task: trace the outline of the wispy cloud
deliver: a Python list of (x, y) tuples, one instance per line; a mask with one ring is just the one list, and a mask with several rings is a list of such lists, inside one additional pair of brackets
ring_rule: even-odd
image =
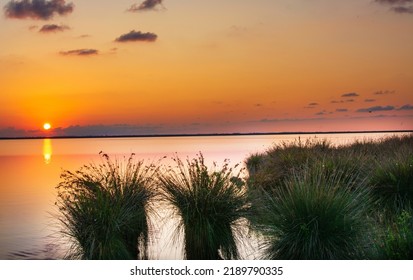
[(146, 0), (139, 4), (134, 4), (126, 11), (133, 12), (138, 12), (152, 10), (157, 10), (155, 9), (159, 6), (162, 6), (163, 8), (163, 3), (162, 5), (163, 0)]
[(24, 0), (20, 1), (11, 1), (4, 6), (4, 10), (6, 18), (25, 19), (29, 18), (39, 20), (47, 20), (53, 18), (57, 14), (62, 16), (73, 12), (74, 7), (73, 3), (66, 4), (65, 0), (53, 0), (49, 1), (43, 0)]
[(316, 102), (312, 102), (310, 103), (306, 106), (303, 108), (308, 109), (312, 109), (318, 106), (319, 104)]
[(74, 49), (76, 50), (61, 51), (60, 54), (66, 56), (72, 56), (70, 55), (77, 56), (85, 56), (96, 55), (98, 54), (98, 50), (94, 49)]
[(68, 136), (81, 136), (88, 135), (86, 136), (118, 135), (132, 135), (153, 134), (160, 133), (162, 126), (154, 126), (150, 125), (144, 126), (124, 124), (117, 124), (115, 125), (94, 125), (82, 126), (76, 125), (63, 128), (56, 129), (55, 132), (57, 135)]
[(0, 128), (0, 137), (4, 138), (11, 137), (25, 137), (27, 136), (27, 132), (25, 130), (16, 128), (14, 127), (8, 127), (6, 128)]
[(402, 5), (406, 4), (413, 3), (413, 0), (376, 0), (374, 1), (382, 4), (398, 5)]
[(357, 112), (367, 112), (369, 113), (381, 111), (391, 111), (395, 110), (395, 107), (390, 105), (386, 105), (388, 106), (375, 106), (367, 108), (362, 108), (357, 110)]
[(413, 0), (375, 0), (375, 2), (385, 5), (391, 6), (390, 9), (392, 11), (396, 13), (403, 14), (413, 14)]
[(375, 102), (377, 100), (375, 99), (365, 99), (364, 102), (371, 103), (371, 102)]
[(148, 32), (144, 33), (140, 31), (137, 31), (133, 30), (128, 33), (124, 34), (114, 40), (117, 42), (126, 42), (143, 41), (152, 42), (156, 40), (157, 39), (157, 35), (153, 33)]
[(413, 105), (407, 104), (405, 105), (404, 105), (397, 109), (398, 110), (410, 110), (408, 111), (413, 110)]
[(49, 24), (45, 24), (47, 25), (43, 25), (39, 31), (39, 32), (44, 33), (50, 33), (61, 32), (70, 29), (68, 26), (63, 25)]
[(353, 92), (349, 93), (346, 93), (341, 95), (341, 97), (356, 97), (361, 96), (357, 93)]
[(32, 25), (27, 28), (31, 31), (37, 31), (38, 27), (37, 25)]
[(319, 117), (317, 118), (270, 118), (266, 118), (255, 121), (251, 121), (251, 122), (268, 123), (288, 122), (309, 122), (314, 121), (323, 120), (326, 118), (324, 117)]
[(374, 92), (374, 95), (384, 95), (393, 94), (396, 92), (393, 90), (382, 90)]
[(343, 108), (340, 108), (336, 109), (336, 112), (348, 112), (348, 109)]
[(391, 10), (397, 13), (403, 14), (404, 13), (409, 14), (413, 14), (413, 5), (411, 6), (400, 6), (392, 7)]

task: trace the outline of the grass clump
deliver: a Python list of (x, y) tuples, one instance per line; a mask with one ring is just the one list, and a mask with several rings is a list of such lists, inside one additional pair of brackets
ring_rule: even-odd
[(382, 200), (384, 205), (391, 208), (398, 209), (404, 205), (413, 205), (413, 150), (409, 153), (402, 149), (390, 157), (378, 159), (370, 182), (375, 186), (375, 192)]
[(369, 188), (360, 183), (357, 173), (349, 174), (344, 174), (337, 169), (335, 173), (330, 170), (326, 173), (322, 166), (312, 167), (307, 165), (283, 182), (283, 187), (272, 191), (265, 191), (261, 197), (259, 203), (255, 203), (257, 218), (252, 221), (254, 226), (263, 237), (263, 259), (357, 259), (365, 257), (368, 253), (366, 247), (369, 241), (369, 226), (368, 215), (373, 203)]
[(135, 163), (132, 154), (125, 163), (111, 161), (108, 155), (100, 153), (104, 162), (98, 165), (92, 164), (84, 166), (76, 172), (64, 171), (61, 175), (62, 180), (57, 187), (58, 191), (58, 198), (56, 203), (60, 211), (60, 221), (63, 227), (62, 233), (74, 241), (71, 250), (70, 258), (91, 259), (148, 259), (148, 246), (151, 226), (148, 215), (153, 212), (149, 201), (155, 195), (153, 176), (156, 169), (152, 166), (144, 166), (142, 161)]
[(177, 158), (173, 158), (177, 165), (174, 169), (170, 169), (159, 176), (165, 198), (173, 207), (174, 211), (181, 218), (177, 228), (177, 234), (184, 232), (184, 252), (186, 259), (197, 260), (236, 259), (240, 257), (237, 244), (241, 232), (245, 225), (243, 219), (248, 211), (248, 205), (245, 187), (239, 173), (234, 176), (227, 160), (220, 169), (214, 164), (213, 169), (208, 169), (201, 153), (197, 158), (184, 162)]

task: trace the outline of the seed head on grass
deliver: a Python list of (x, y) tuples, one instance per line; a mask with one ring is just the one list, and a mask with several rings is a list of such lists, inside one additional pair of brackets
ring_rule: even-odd
[(101, 154), (103, 162), (98, 165), (92, 164), (84, 166), (76, 172), (64, 171), (61, 175), (62, 180), (57, 187), (58, 191), (57, 205), (60, 211), (60, 220), (62, 227), (62, 232), (65, 236), (70, 238), (73, 243), (70, 254), (71, 258), (92, 259), (148, 259), (148, 246), (151, 227), (148, 215), (154, 212), (149, 202), (155, 195), (153, 177), (157, 169), (153, 166), (145, 166), (142, 160), (135, 164), (132, 153), (126, 163), (112, 162), (107, 154)]
[(246, 215), (249, 206), (246, 199), (245, 187), (239, 173), (234, 176), (227, 161), (220, 170), (215, 164), (211, 171), (205, 164), (202, 153), (197, 158), (183, 162), (177, 156), (174, 160), (177, 166), (173, 169), (169, 169), (159, 176), (166, 201), (168, 201), (180, 218), (176, 234), (184, 233), (184, 254), (187, 259), (239, 259), (239, 252), (236, 245), (243, 226), (242, 219)]

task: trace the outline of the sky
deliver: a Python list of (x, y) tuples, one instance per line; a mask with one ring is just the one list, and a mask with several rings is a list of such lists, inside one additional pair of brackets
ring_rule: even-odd
[[(413, 130), (413, 0), (163, 0), (16, 0), (0, 0), (0, 137), (158, 134), (229, 133), (333, 131), (388, 130)], [(50, 122), (53, 128), (46, 132), (42, 129), (44, 122)]]

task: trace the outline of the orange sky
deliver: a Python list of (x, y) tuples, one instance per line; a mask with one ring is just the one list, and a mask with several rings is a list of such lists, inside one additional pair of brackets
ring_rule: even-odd
[(44, 135), (41, 129), (44, 122), (52, 122), (51, 135), (138, 134), (312, 131), (355, 130), (413, 130), (413, 120), (413, 1), (365, 0), (283, 0), (169, 1), (154, 0), (84, 1), (38, 0), (38, 7), (31, 1), (0, 0), (1, 11), (0, 24), (0, 137)]

